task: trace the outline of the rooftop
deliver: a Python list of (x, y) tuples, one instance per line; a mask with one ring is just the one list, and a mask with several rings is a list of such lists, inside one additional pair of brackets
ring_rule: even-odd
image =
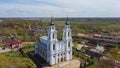
[(49, 38), (47, 36), (44, 36), (40, 37), (40, 39), (47, 40)]
[(100, 51), (95, 49), (90, 49), (90, 51), (98, 53), (100, 53)]

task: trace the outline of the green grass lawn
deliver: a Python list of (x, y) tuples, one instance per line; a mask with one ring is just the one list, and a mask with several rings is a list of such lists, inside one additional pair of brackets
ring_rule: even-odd
[(22, 48), (24, 52), (25, 53), (26, 53), (30, 51), (34, 51), (35, 47), (34, 49), (34, 44), (28, 44), (30, 45), (25, 44), (21, 46), (23, 47)]
[(8, 57), (19, 57), (19, 58), (23, 57), (19, 51), (9, 51), (11, 52), (2, 53), (0, 54), (5, 56)]
[(120, 55), (119, 51), (120, 53), (120, 48), (114, 48), (110, 50), (108, 54), (110, 59), (116, 60), (120, 61)]
[(36, 66), (31, 59), (23, 57), (11, 57), (10, 55), (10, 57), (0, 54), (0, 68), (36, 68)]
[(0, 44), (0, 47), (3, 47), (3, 44)]
[(99, 64), (97, 60), (94, 60), (94, 64), (87, 67), (85, 68), (100, 68), (98, 67), (99, 65)]

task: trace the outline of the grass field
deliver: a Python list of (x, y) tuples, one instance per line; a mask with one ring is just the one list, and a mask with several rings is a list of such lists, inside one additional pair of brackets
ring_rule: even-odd
[(30, 51), (34, 51), (35, 47), (34, 49), (34, 44), (24, 44), (23, 46), (22, 44), (22, 48), (24, 52), (25, 53), (26, 53)]
[(3, 44), (0, 44), (0, 47), (3, 47)]

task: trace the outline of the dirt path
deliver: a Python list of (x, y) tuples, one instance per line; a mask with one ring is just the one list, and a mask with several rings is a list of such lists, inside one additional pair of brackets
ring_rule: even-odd
[(35, 44), (35, 42), (22, 42), (22, 44)]

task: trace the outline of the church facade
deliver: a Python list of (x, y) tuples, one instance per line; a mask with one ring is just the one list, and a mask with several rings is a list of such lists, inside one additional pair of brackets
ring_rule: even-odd
[(63, 29), (63, 35), (62, 40), (58, 40), (57, 37), (57, 31), (53, 22), (51, 18), (51, 20), (50, 25), (48, 31), (48, 36), (43, 36), (39, 38), (39, 40), (35, 45), (35, 54), (37, 54), (41, 56), (49, 65), (53, 65), (58, 63), (60, 62), (67, 61), (71, 59), (72, 59), (72, 35), (70, 25), (68, 19), (66, 20), (65, 25)]

